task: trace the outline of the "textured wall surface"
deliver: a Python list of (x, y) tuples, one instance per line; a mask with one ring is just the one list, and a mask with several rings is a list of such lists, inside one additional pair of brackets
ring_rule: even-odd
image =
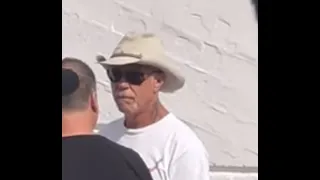
[[(257, 78), (258, 51), (257, 36), (257, 23), (255, 19), (253, 6), (249, 0), (164, 0), (160, 1), (152, 0), (62, 0), (63, 8), (62, 28), (63, 32), (62, 45), (63, 56), (73, 56), (83, 59), (93, 68), (99, 79), (99, 93), (102, 112), (99, 122), (103, 124), (112, 121), (121, 115), (117, 110), (110, 94), (109, 82), (102, 68), (96, 64), (94, 57), (100, 53), (109, 55), (123, 34), (129, 31), (150, 32), (156, 33), (163, 39), (168, 55), (172, 57), (179, 66), (186, 77), (186, 86), (180, 91), (175, 94), (162, 94), (163, 103), (172, 111), (194, 129), (205, 145), (209, 152), (213, 170), (220, 171), (257, 171), (258, 147)], [(246, 173), (239, 176), (225, 176), (231, 172), (224, 174), (218, 174), (214, 176), (228, 179), (255, 178)]]

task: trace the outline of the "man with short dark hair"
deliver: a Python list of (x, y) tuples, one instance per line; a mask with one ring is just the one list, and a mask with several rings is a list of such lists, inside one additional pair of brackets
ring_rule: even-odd
[[(110, 58), (106, 58), (101, 55), (97, 59), (106, 70), (111, 83), (113, 97), (119, 110), (124, 114), (124, 118), (118, 121), (112, 122), (100, 133), (112, 140), (120, 144), (131, 148), (138, 152), (147, 165), (154, 180), (209, 180), (209, 162), (206, 150), (203, 144), (192, 130), (172, 113), (160, 102), (159, 93), (161, 92), (172, 93), (182, 88), (185, 81), (180, 71), (176, 68), (171, 60), (166, 55), (160, 39), (153, 34), (139, 34), (133, 33), (124, 36), (115, 49)], [(181, 106), (188, 106), (182, 103)]]
[(97, 123), (99, 110), (98, 106), (96, 88), (96, 78), (89, 66), (80, 60), (73, 58), (65, 58), (62, 62), (62, 180), (148, 180), (152, 179), (145, 164), (138, 154), (132, 150), (119, 145), (99, 135), (93, 134), (93, 130)]

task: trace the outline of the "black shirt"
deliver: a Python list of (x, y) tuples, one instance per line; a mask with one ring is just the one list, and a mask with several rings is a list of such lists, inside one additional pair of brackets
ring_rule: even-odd
[(139, 155), (134, 151), (117, 144), (106, 138), (99, 135), (78, 135), (80, 136), (62, 137), (62, 180), (152, 180), (151, 176), (145, 164)]

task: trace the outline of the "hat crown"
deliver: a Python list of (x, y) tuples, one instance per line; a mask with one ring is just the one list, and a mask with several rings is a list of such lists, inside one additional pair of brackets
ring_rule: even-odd
[(149, 33), (139, 34), (138, 34), (131, 33), (127, 34), (122, 38), (113, 52), (112, 57), (117, 56), (129, 56), (134, 57), (139, 59), (154, 60), (159, 60), (164, 58), (165, 52), (161, 39), (156, 36), (153, 34)]
[(162, 42), (155, 34), (149, 33), (137, 34), (139, 33), (127, 33), (119, 42), (116, 47), (111, 56), (108, 60), (103, 56), (96, 56), (99, 63), (105, 66), (119, 66), (138, 63), (137, 64), (152, 66), (159, 69), (165, 73), (165, 79), (161, 89), (162, 92), (173, 92), (183, 87), (185, 80), (181, 72), (170, 57), (167, 56)]

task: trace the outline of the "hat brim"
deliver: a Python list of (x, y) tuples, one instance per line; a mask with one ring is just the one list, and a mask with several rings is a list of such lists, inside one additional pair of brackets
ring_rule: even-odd
[(103, 65), (112, 66), (119, 66), (131, 64), (137, 63), (141, 60), (136, 58), (123, 56), (124, 57), (116, 57), (105, 60), (107, 61), (99, 62), (99, 63)]
[(165, 73), (166, 77), (164, 84), (162, 86), (161, 91), (164, 92), (171, 93), (182, 88), (184, 86), (185, 80), (181, 74), (180, 76), (179, 70), (177, 70), (171, 67), (165, 66), (164, 67), (161, 63), (157, 63), (157, 61), (145, 61), (145, 60), (132, 57), (123, 56), (121, 57), (115, 57), (108, 59), (105, 61), (99, 62), (101, 65), (106, 66), (121, 66), (131, 64), (136, 64), (147, 65), (155, 67), (161, 70)]

